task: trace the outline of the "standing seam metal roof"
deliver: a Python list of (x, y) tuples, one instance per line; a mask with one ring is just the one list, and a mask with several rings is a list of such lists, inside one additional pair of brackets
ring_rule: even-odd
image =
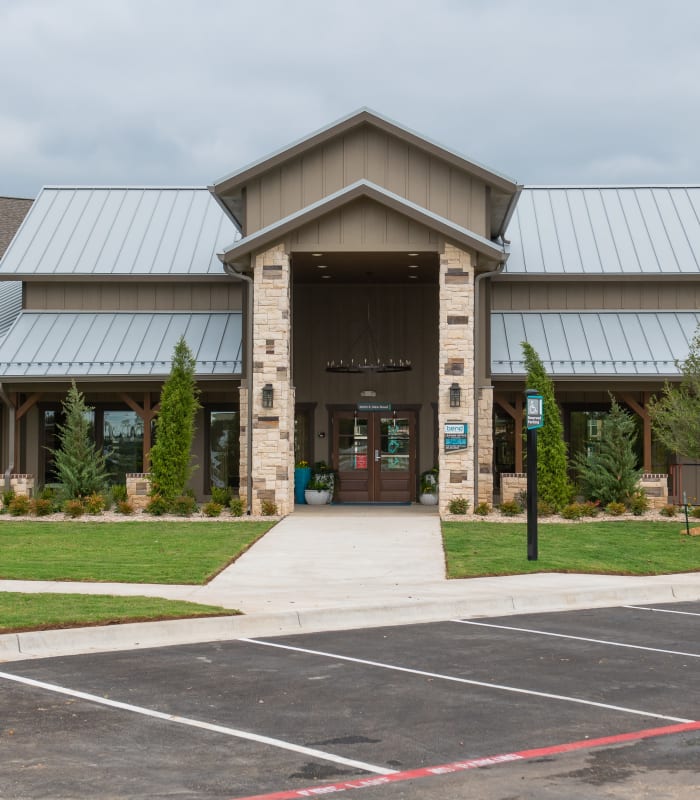
[(491, 312), (491, 367), (494, 378), (526, 374), (521, 344), (525, 340), (535, 348), (549, 374), (555, 377), (572, 376), (601, 376), (605, 375), (651, 377), (679, 375), (676, 363), (687, 358), (691, 341), (700, 322), (700, 311), (619, 311), (553, 312)]
[(551, 275), (590, 274), (679, 275), (700, 273), (700, 186), (688, 186), (530, 187), (523, 190), (507, 233), (511, 241), (510, 254), (505, 270), (506, 274), (544, 274)]

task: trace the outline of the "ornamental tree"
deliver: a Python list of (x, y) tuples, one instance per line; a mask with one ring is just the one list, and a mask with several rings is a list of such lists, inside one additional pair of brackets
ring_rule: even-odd
[(185, 340), (182, 336), (174, 348), (170, 374), (163, 386), (160, 397), (160, 409), (155, 424), (155, 442), (150, 452), (151, 465), (150, 469), (151, 495), (162, 497), (169, 505), (177, 497), (183, 494), (193, 468), (191, 464), (191, 451), (195, 430), (195, 416), (199, 407), (199, 391), (195, 379), (195, 360)]
[(62, 405), (65, 417), (64, 425), (57, 425), (59, 447), (52, 451), (54, 458), (54, 467), (57, 480), (62, 484), (67, 499), (83, 498), (105, 490), (108, 478), (104, 454), (97, 450), (91, 430), (94, 409), (86, 405), (83, 394), (77, 390), (74, 380)]
[(665, 383), (661, 396), (652, 398), (648, 405), (652, 428), (657, 439), (670, 451), (694, 460), (700, 459), (700, 325), (692, 338), (688, 356), (683, 362), (676, 362), (683, 378), (678, 386)]
[(611, 397), (611, 408), (603, 419), (598, 451), (587, 455), (583, 453), (578, 454), (574, 461), (579, 477), (582, 492), (586, 499), (600, 502), (603, 507), (612, 502), (629, 504), (634, 494), (640, 490), (639, 482), (642, 471), (638, 466), (634, 447), (637, 437), (636, 427), (633, 418)]
[(538, 498), (558, 510), (570, 502), (573, 492), (573, 487), (568, 477), (567, 468), (568, 464), (567, 447), (563, 434), (563, 425), (559, 408), (555, 398), (553, 382), (546, 372), (539, 356), (533, 347), (527, 342), (521, 342), (527, 374), (526, 388), (536, 390), (543, 397), (544, 417), (544, 426), (538, 430), (537, 443)]

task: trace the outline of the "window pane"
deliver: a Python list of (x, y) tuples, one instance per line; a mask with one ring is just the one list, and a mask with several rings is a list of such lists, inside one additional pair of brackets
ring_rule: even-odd
[(338, 459), (338, 471), (350, 471), (361, 470), (366, 471), (368, 467), (367, 432), (368, 419), (364, 418), (339, 418), (338, 423), (338, 446), (339, 450)]
[(402, 472), (407, 472), (410, 467), (409, 463), (410, 445), (410, 431), (408, 419), (404, 418), (381, 418), (381, 471)]
[(143, 421), (134, 411), (128, 410), (115, 411), (105, 410), (103, 416), (103, 451), (105, 455), (109, 477), (111, 483), (124, 483), (126, 473), (138, 473), (143, 471)]
[(210, 479), (211, 485), (220, 488), (239, 487), (239, 412), (235, 410), (228, 411), (209, 411)]

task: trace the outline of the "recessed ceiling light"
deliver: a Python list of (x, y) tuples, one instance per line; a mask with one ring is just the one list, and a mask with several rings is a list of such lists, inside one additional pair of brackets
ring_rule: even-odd
[(333, 276), (326, 274), (325, 274), (321, 276), (323, 280), (324, 279), (329, 279)]
[(408, 265), (408, 268), (414, 270), (419, 269), (419, 265), (412, 264), (414, 265)]
[(320, 264), (318, 264), (317, 267), (318, 269), (322, 269), (323, 270), (328, 268), (328, 265)]
[(312, 253), (311, 255), (314, 257), (320, 257), (324, 254), (322, 253)]
[(408, 275), (408, 278), (411, 279), (417, 280), (418, 278), (418, 276), (414, 274), (412, 274)]
[(415, 252), (411, 252), (413, 253), (408, 253), (406, 254), (410, 257), (415, 257), (419, 255), (419, 253)]

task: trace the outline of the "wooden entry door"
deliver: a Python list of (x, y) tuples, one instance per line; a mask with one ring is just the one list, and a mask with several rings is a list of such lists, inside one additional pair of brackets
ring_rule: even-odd
[(341, 502), (409, 502), (415, 498), (415, 411), (367, 412), (338, 411), (333, 414), (333, 464), (337, 471), (339, 480), (337, 499)]

